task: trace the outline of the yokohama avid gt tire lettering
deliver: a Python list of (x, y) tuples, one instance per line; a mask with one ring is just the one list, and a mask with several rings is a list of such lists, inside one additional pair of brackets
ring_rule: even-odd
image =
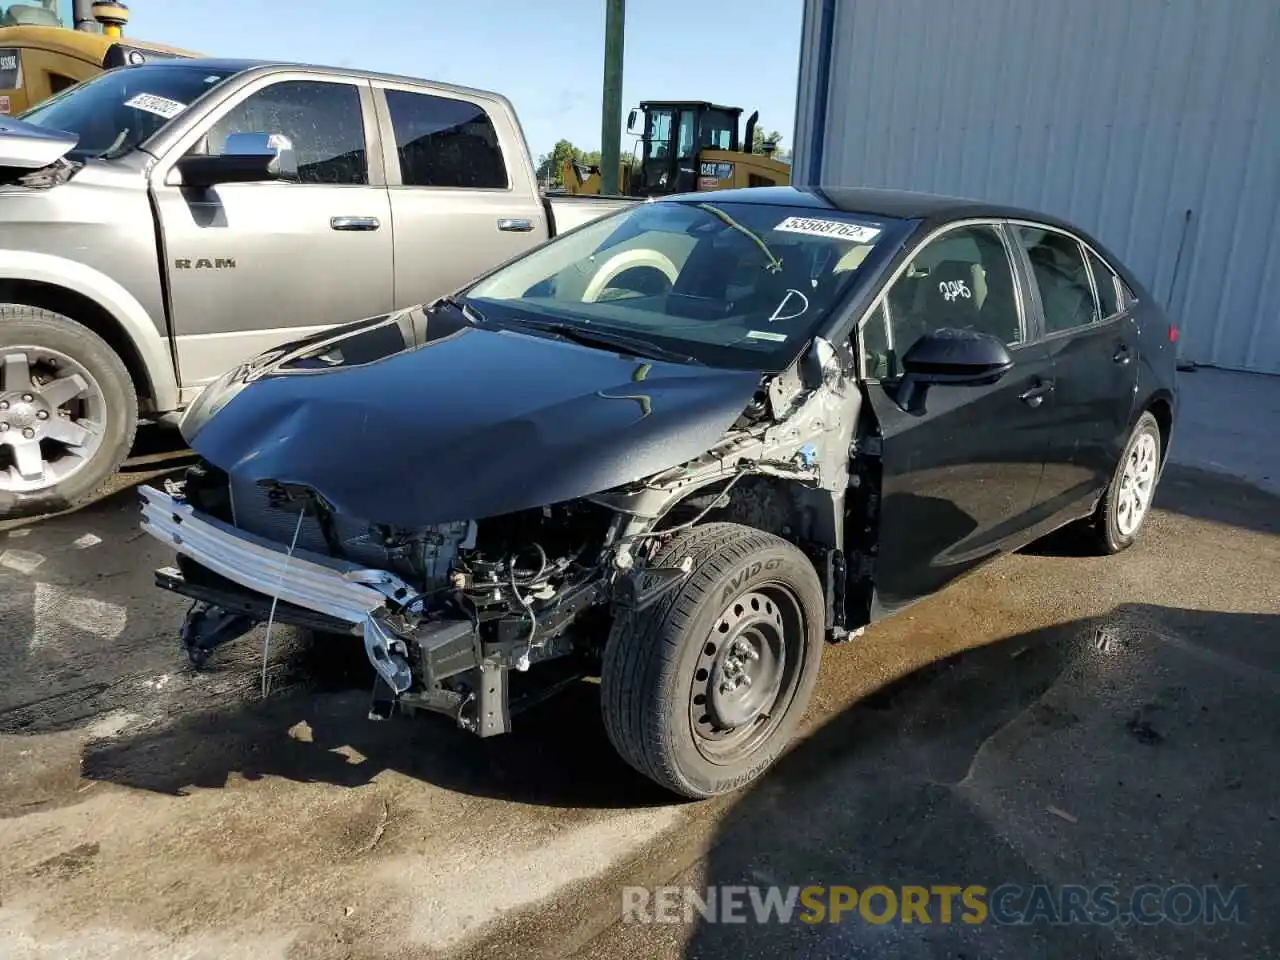
[[(734, 791), (759, 777), (778, 758), (792, 738), (812, 694), (822, 656), (824, 603), (820, 582), (811, 562), (798, 548), (776, 536), (733, 523), (711, 523), (678, 534), (654, 563), (675, 565), (690, 556), (694, 564), (689, 579), (642, 614), (617, 620), (605, 647), (601, 680), (602, 713), (607, 733), (616, 750), (633, 768), (671, 791), (690, 798), (704, 798)], [(797, 629), (782, 630), (787, 655), (777, 698), (761, 715), (759, 740), (744, 748), (743, 755), (715, 762), (706, 755), (690, 717), (691, 690), (697, 689), (698, 674), (707, 675), (698, 663), (715, 645), (715, 629), (724, 629), (726, 603), (732, 610), (736, 597), (749, 597), (753, 607), (772, 589), (775, 596), (793, 599)], [(775, 622), (784, 623), (780, 611)]]

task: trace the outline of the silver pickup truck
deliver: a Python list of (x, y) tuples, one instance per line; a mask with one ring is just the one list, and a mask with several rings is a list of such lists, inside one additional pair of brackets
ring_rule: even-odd
[(498, 94), (402, 77), (305, 65), (193, 58), (120, 67), (49, 99), (16, 120), (0, 116), (0, 520), (63, 509), (88, 497), (117, 470), (130, 447), (138, 418), (162, 419), (183, 409), (208, 381), (277, 344), (350, 321), (433, 300), (545, 239), (636, 202), (620, 198), (542, 196), (517, 116), (508, 100)]

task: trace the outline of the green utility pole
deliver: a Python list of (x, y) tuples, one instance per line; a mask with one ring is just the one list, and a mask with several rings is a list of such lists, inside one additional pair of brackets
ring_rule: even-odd
[(606, 17), (601, 146), (601, 169), (602, 173), (601, 194), (615, 194), (619, 192), (620, 143), (622, 130), (622, 91), (625, 0), (606, 0)]

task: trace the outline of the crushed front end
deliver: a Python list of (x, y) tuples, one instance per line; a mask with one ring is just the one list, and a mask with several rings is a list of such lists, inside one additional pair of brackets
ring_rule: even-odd
[[(462, 521), (404, 530), (337, 516), (320, 495), (310, 489), (279, 484), (239, 484), (206, 462), (191, 468), (182, 482), (141, 488), (143, 529), (177, 552), (177, 565), (156, 571), (156, 585), (194, 600), (180, 634), (189, 659), (198, 667), (215, 648), (268, 621), (361, 639), (376, 674), (370, 717), (386, 718), (396, 706), (447, 714), (463, 728), (485, 737), (510, 730), (512, 712), (591, 672), (593, 611), (604, 617), (609, 594), (605, 548), (615, 517), (609, 509), (582, 500), (480, 521)], [(561, 660), (561, 670), (540, 672), (541, 684), (514, 702), (508, 691), (508, 674), (547, 660)]]

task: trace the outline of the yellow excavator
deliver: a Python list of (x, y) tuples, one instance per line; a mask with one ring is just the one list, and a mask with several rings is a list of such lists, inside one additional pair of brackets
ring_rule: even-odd
[[(638, 137), (630, 161), (620, 163), (619, 187), (624, 195), (641, 198), (679, 193), (747, 187), (785, 185), (790, 182), (790, 165), (773, 157), (777, 144), (766, 143), (763, 155), (751, 152), (759, 111), (751, 113), (740, 140), (739, 125), (742, 109), (700, 101), (645, 101), (629, 113), (627, 131)], [(565, 194), (599, 195), (602, 181), (599, 166), (590, 166), (568, 159), (561, 170)]]
[(130, 16), (127, 4), (113, 0), (75, 1), (74, 26), (69, 26), (59, 11), (59, 0), (7, 4), (0, 0), (0, 115), (18, 115), (60, 91), (115, 67), (154, 60), (195, 57), (200, 55), (160, 44), (124, 39), (123, 30)]

